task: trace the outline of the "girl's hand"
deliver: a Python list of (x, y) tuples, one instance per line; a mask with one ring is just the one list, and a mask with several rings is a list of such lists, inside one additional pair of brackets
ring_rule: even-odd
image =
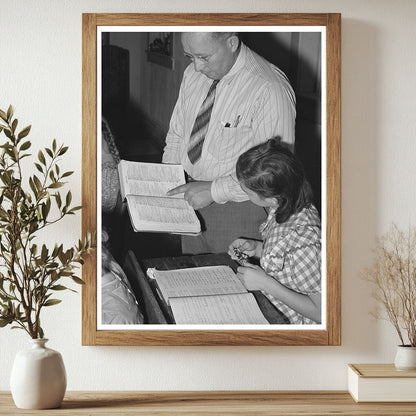
[(240, 238), (233, 241), (233, 242), (229, 247), (228, 253), (231, 257), (231, 258), (235, 260), (239, 260), (237, 256), (238, 252), (242, 253), (248, 257), (252, 257), (256, 255), (257, 248), (259, 243), (259, 241)]
[(270, 278), (264, 271), (261, 267), (248, 263), (245, 265), (237, 268), (237, 276), (245, 286), (247, 290), (253, 291), (254, 290), (263, 290)]

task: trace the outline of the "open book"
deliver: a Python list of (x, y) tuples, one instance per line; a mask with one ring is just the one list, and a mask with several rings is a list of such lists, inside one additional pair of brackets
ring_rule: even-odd
[(183, 194), (175, 195), (169, 198), (166, 194), (169, 190), (186, 183), (183, 169), (181, 165), (175, 165), (137, 162), (121, 160), (118, 167), (122, 199), (126, 200), (133, 229), (137, 231), (171, 232), (173, 233), (196, 234), (201, 231), (200, 223), (193, 209), (183, 198)]
[(162, 298), (171, 308), (176, 324), (269, 324), (260, 309), (253, 294), (248, 292), (244, 286), (229, 266), (209, 266), (203, 267), (161, 271), (152, 268), (147, 270), (148, 277), (155, 279)]

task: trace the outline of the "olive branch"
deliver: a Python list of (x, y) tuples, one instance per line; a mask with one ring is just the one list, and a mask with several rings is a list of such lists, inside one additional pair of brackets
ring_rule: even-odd
[(13, 328), (23, 329), (33, 338), (44, 338), (40, 317), (43, 307), (55, 305), (62, 301), (53, 297), (54, 293), (65, 290), (74, 291), (61, 283), (62, 278), (68, 278), (78, 284), (85, 283), (76, 274), (83, 262), (83, 258), (95, 248), (95, 237), (89, 233), (74, 246), (67, 249), (57, 242), (51, 250), (44, 244), (36, 244), (37, 236), (40, 231), (55, 224), (68, 215), (74, 215), (82, 206), (72, 206), (72, 195), (70, 190), (63, 194), (62, 189), (65, 185), (65, 179), (72, 175), (73, 171), (61, 172), (58, 163), (69, 147), (58, 145), (54, 138), (51, 146), (39, 151), (34, 165), (36, 173), (28, 177), (27, 183), (24, 181), (21, 160), (32, 155), (28, 151), (31, 147), (31, 142), (26, 139), (32, 126), (25, 127), (17, 133), (18, 119), (13, 117), (14, 108), (10, 105), (7, 111), (0, 110), (0, 132), (6, 136), (5, 142), (0, 145), (0, 328), (11, 324)]

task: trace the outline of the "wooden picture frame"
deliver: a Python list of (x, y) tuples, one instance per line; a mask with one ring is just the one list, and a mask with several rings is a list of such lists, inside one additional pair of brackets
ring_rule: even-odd
[(321, 126), (326, 145), (321, 157), (325, 163), (325, 184), (323, 209), (326, 213), (326, 229), (322, 228), (322, 238), (326, 241), (323, 268), (326, 274), (326, 283), (323, 294), (325, 309), (325, 326), (319, 329), (258, 329), (206, 330), (202, 327), (196, 330), (172, 329), (155, 330), (151, 329), (97, 329), (97, 255), (89, 257), (83, 267), (83, 278), (86, 283), (82, 291), (82, 345), (179, 345), (193, 346), (202, 345), (286, 345), (320, 345), (341, 345), (341, 301), (340, 284), (341, 262), (341, 216), (340, 195), (341, 169), (340, 165), (341, 127), (340, 69), (341, 65), (341, 15), (336, 13), (308, 14), (136, 14), (109, 14), (91, 13), (82, 16), (82, 162), (83, 166), (82, 199), (83, 211), (82, 224), (83, 232), (97, 228), (97, 202), (101, 196), (97, 194), (97, 28), (104, 26), (135, 26), (152, 27), (163, 26), (163, 30), (171, 26), (186, 26), (189, 31), (193, 26), (280, 27), (321, 27), (325, 35), (322, 40), (326, 51), (325, 68), (322, 73), (326, 80), (322, 95), (325, 125)]

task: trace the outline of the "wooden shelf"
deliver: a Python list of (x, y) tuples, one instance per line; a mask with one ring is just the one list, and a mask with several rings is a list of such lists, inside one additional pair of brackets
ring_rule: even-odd
[(299, 391), (293, 392), (285, 391), (281, 392), (269, 391), (247, 391), (231, 392), (227, 391), (191, 392), (180, 391), (170, 392), (130, 392), (67, 392), (61, 408), (42, 411), (17, 409), (9, 392), (0, 392), (0, 415), (35, 415), (44, 414), (48, 416), (71, 415), (75, 416), (84, 415), (115, 415), (119, 416), (134, 415), (167, 415), (172, 416), (195, 415), (237, 415), (276, 416), (309, 415), (322, 416), (335, 414), (339, 415), (386, 416), (415, 415), (415, 403), (356, 403), (348, 393), (343, 391)]

